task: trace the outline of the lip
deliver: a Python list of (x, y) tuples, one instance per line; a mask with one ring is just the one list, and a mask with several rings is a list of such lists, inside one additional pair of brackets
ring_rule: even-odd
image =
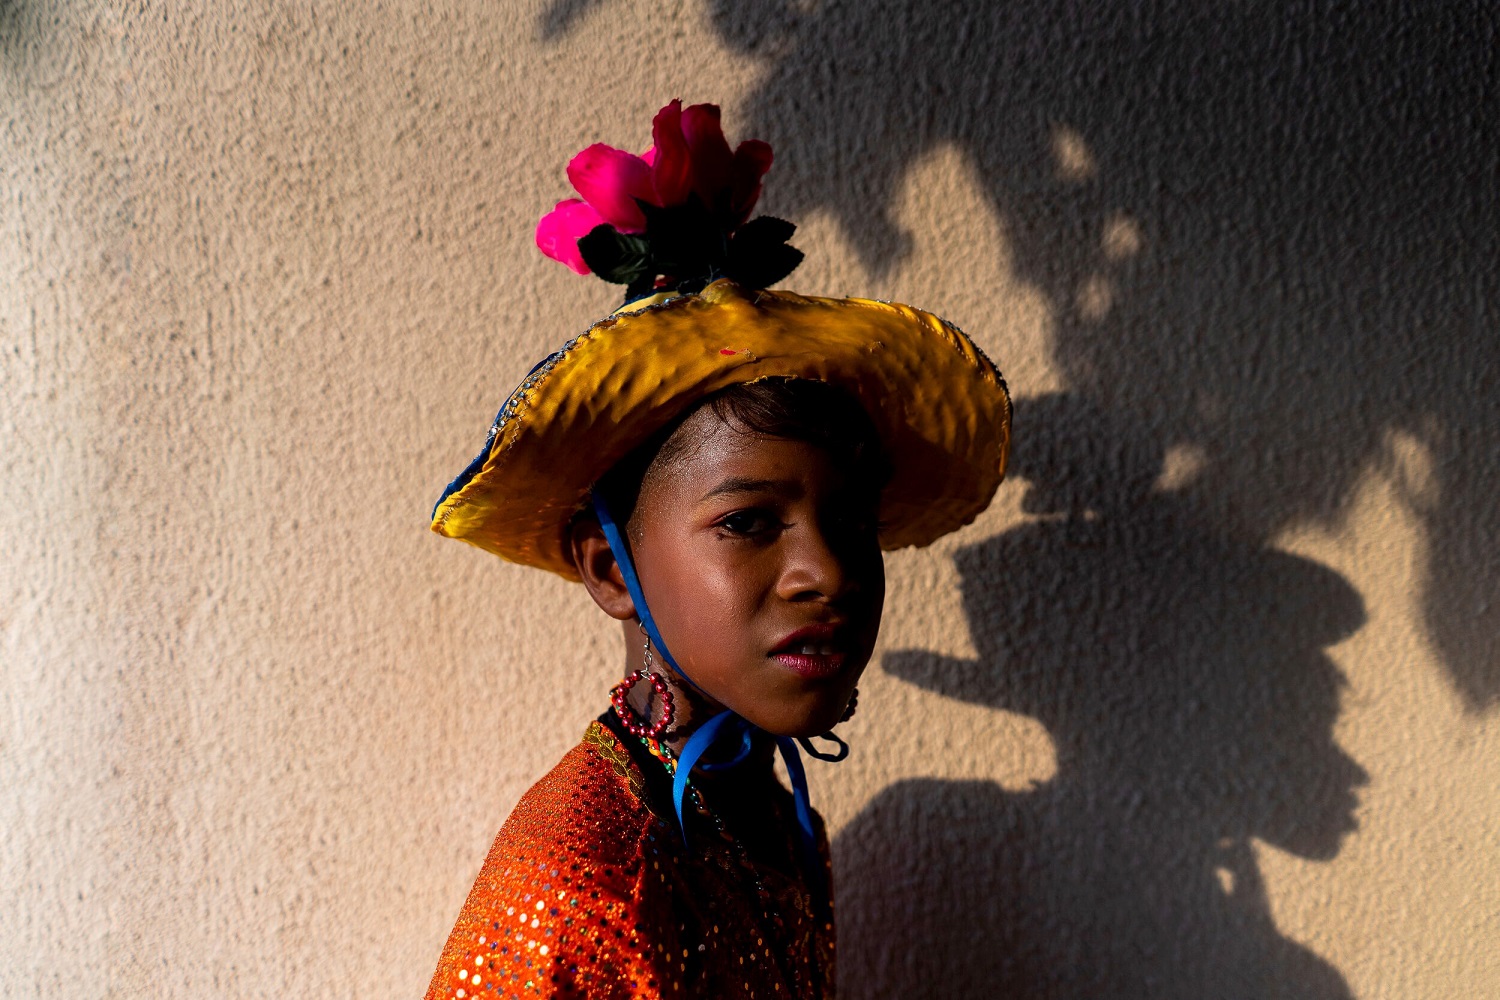
[[(781, 666), (805, 678), (816, 679), (832, 676), (841, 670), (848, 656), (847, 641), (844, 637), (845, 629), (836, 624), (821, 623), (804, 627), (787, 635), (774, 647), (769, 655)], [(822, 647), (822, 651), (813, 652), (798, 651), (805, 646)]]

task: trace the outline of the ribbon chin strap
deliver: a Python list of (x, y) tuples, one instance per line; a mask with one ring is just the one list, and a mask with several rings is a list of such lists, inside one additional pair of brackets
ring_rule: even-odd
[[(682, 748), (673, 781), (673, 802), (685, 847), (688, 843), (683, 804), (692, 771), (700, 765), (704, 771), (735, 767), (749, 756), (757, 727), (731, 710), (725, 710), (711, 718), (695, 731)], [(791, 782), (797, 823), (797, 836), (803, 867), (820, 907), (826, 906), (826, 881), (813, 827), (807, 782), (796, 740), (778, 735), (775, 739)], [(592, 498), (594, 511), (618, 566), (639, 618), (658, 655), (674, 672), (699, 693), (706, 694), (682, 669), (671, 654), (650, 612), (628, 549), (621, 532), (602, 497), (596, 491)], [(700, 763), (700, 759), (709, 748), (724, 736), (737, 737), (741, 746), (729, 760)], [(818, 751), (805, 739), (800, 741), (810, 754), (822, 760), (839, 761), (847, 755), (848, 745), (831, 733), (824, 735), (839, 744), (840, 750), (832, 754)]]
[(621, 532), (602, 497), (596, 491), (592, 498), (593, 507), (608, 544), (619, 568), (638, 617), (658, 656), (666, 662), (678, 676), (700, 693), (705, 693), (679, 666), (663, 640), (648, 606), (629, 552)]
[(694, 732), (686, 742), (679, 755), (673, 782), (673, 802), (684, 844), (688, 846), (687, 834), (683, 806), (692, 770), (697, 767), (703, 754), (723, 735), (740, 734), (741, 748), (733, 759), (715, 764), (707, 763), (702, 765), (705, 769), (731, 767), (748, 757), (752, 744), (753, 724), (728, 709), (711, 718)]
[(822, 751), (816, 748), (808, 738), (798, 738), (797, 741), (807, 753), (817, 759), (830, 762), (838, 762), (844, 760), (849, 752), (849, 745), (830, 730), (816, 738), (829, 740), (837, 744), (838, 749), (834, 751)]

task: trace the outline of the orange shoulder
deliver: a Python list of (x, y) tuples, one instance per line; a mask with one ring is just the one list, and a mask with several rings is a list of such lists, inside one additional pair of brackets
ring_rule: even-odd
[(461, 910), (427, 994), (428, 1000), (502, 997), (660, 997), (673, 995), (664, 956), (675, 949), (676, 929), (669, 907), (646, 876), (645, 846), (667, 829), (640, 799), (641, 776), (612, 735), (595, 722), (578, 745), (522, 797), (500, 831)]

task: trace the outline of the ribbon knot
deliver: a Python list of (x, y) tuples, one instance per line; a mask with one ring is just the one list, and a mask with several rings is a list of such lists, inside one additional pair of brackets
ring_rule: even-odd
[[(700, 763), (703, 770), (719, 770), (736, 766), (748, 757), (753, 747), (753, 733), (763, 731), (731, 710), (726, 710), (709, 719), (690, 737), (681, 750), (673, 782), (673, 801), (685, 847), (688, 843), (683, 804), (689, 786), (691, 772), (697, 767), (706, 751), (723, 738), (737, 736), (741, 743), (734, 757), (725, 761)], [(805, 773), (795, 741), (790, 737), (774, 737), (791, 780), (799, 839), (816, 857), (816, 838), (811, 819), (810, 803)]]

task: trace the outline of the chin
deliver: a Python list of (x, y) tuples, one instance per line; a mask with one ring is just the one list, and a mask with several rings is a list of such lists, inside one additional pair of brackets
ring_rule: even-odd
[(777, 712), (773, 715), (762, 713), (741, 713), (751, 722), (773, 735), (794, 738), (807, 738), (819, 736), (830, 731), (839, 723), (847, 703), (847, 697), (820, 698), (813, 702), (790, 706), (784, 711)]

